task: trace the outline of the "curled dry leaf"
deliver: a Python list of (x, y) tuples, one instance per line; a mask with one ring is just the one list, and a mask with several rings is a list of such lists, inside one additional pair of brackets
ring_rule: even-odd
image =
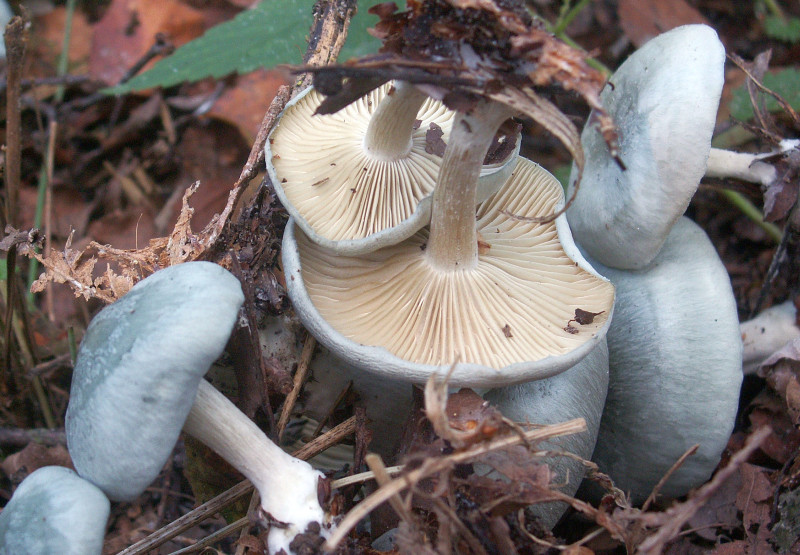
[(785, 403), (789, 415), (795, 426), (800, 426), (800, 339), (795, 339), (776, 352), (766, 360), (762, 364), (758, 371), (758, 375), (766, 379), (771, 388), (778, 393)]
[[(83, 297), (87, 300), (95, 298), (107, 303), (112, 303), (128, 292), (133, 285), (157, 270), (180, 263), (199, 259), (213, 243), (216, 237), (217, 220), (213, 219), (201, 233), (195, 235), (191, 229), (191, 219), (194, 211), (189, 205), (189, 199), (199, 186), (199, 182), (187, 188), (184, 195), (181, 213), (170, 236), (151, 240), (148, 246), (141, 249), (124, 250), (92, 241), (82, 252), (72, 249), (72, 236), (69, 237), (63, 250), (52, 249), (47, 257), (38, 252), (41, 240), (37, 230), (23, 231), (7, 228), (5, 237), (0, 243), (0, 251), (15, 246), (20, 254), (37, 259), (45, 270), (32, 285), (31, 291), (35, 293), (43, 291), (49, 282), (67, 284), (73, 291), (76, 297)], [(98, 261), (107, 266), (99, 276), (95, 277)]]
[(511, 429), (498, 410), (470, 389), (462, 389), (448, 398), (448, 389), (446, 381), (439, 381), (433, 373), (425, 386), (425, 413), (435, 432), (439, 437), (449, 442), (455, 449), (461, 449), (492, 438), (499, 434), (507, 434)]

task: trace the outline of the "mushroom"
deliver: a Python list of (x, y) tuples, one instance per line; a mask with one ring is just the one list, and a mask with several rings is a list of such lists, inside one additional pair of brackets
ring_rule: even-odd
[(268, 540), (272, 552), (289, 551), (292, 539), (312, 522), (324, 524), (324, 513), (317, 495), (321, 474), (304, 461), (291, 457), (271, 442), (246, 416), (202, 378), (224, 349), (244, 299), (238, 279), (218, 265), (207, 262), (188, 262), (159, 271), (135, 285), (128, 294), (96, 315), (88, 328), (78, 354), (66, 420), (67, 443), (78, 473), (101, 488), (112, 500), (133, 500), (155, 479), (172, 450), (182, 428), (220, 454), (255, 484), (261, 495), (261, 507), (272, 525)]
[(619, 128), (619, 156), (627, 167), (622, 169), (610, 155), (602, 135), (594, 125), (586, 125), (581, 137), (586, 159), (580, 191), (566, 213), (577, 243), (594, 259), (610, 267), (629, 269), (643, 268), (656, 256), (673, 224), (684, 212), (706, 170), (717, 109), (724, 79), (725, 51), (714, 30), (704, 25), (685, 25), (653, 38), (631, 55), (612, 76), (601, 95), (602, 103)]
[(707, 480), (717, 465), (731, 433), (738, 408), (739, 390), (742, 378), (742, 345), (735, 302), (726, 270), (704, 232), (688, 218), (682, 218), (674, 225), (657, 257), (645, 269), (626, 271), (594, 264), (598, 271), (609, 278), (617, 289), (614, 318), (607, 336), (609, 351), (610, 375), (609, 389), (593, 459), (635, 503), (643, 502), (672, 465), (694, 444), (700, 448), (676, 470), (662, 488), (661, 493), (669, 497), (681, 496)]
[[(608, 387), (609, 373), (609, 360), (606, 342), (602, 340), (592, 352), (571, 368), (553, 377), (512, 386), (490, 390), (483, 397), (499, 409), (504, 416), (520, 424), (554, 424), (576, 418), (584, 418), (587, 426), (586, 432), (561, 437), (537, 445), (537, 449), (565, 451), (587, 460), (591, 458), (595, 446)], [(562, 484), (559, 489), (564, 493), (571, 496), (575, 494), (587, 469), (581, 461), (565, 456), (556, 456), (543, 459), (555, 475), (554, 482)], [(532, 505), (531, 509), (546, 529), (552, 529), (568, 507), (562, 501)]]
[(67, 468), (54, 466), (41, 467), (32, 473), (18, 486), (11, 499), (0, 514), (0, 555), (51, 555), (56, 553), (66, 555), (98, 555), (102, 552), (103, 540), (111, 505), (102, 491)]
[(481, 100), (469, 111), (456, 116), (435, 189), (430, 230), (424, 229), (405, 241), (362, 256), (337, 256), (312, 242), (291, 220), (285, 232), (282, 252), (288, 292), (304, 325), (336, 355), (361, 368), (394, 378), (421, 383), (433, 373), (447, 374), (453, 362), (460, 359), (449, 379), (452, 386), (496, 387), (554, 375), (577, 363), (601, 341), (610, 320), (614, 288), (591, 269), (574, 246), (564, 218), (542, 225), (519, 218), (549, 215), (563, 202), (563, 192), (557, 181), (537, 165), (520, 159), (511, 178), (475, 214), (478, 175), (485, 153), (499, 125), (512, 114), (504, 105)]
[[(377, 88), (335, 114), (313, 116), (324, 97), (311, 87), (288, 104), (270, 135), (266, 145), (265, 157), (269, 174), (279, 199), (301, 229), (315, 242), (339, 254), (361, 254), (406, 239), (430, 221), (433, 185), (441, 162), (441, 152), (428, 147), (426, 135), (431, 129), (440, 128), (444, 139), (448, 141), (453, 115), (441, 102), (429, 99), (413, 85), (400, 81)], [(484, 166), (478, 200), (485, 199), (507, 179), (514, 167), (520, 143), (516, 135), (514, 148), (504, 149), (500, 161)]]
[(755, 373), (761, 363), (789, 342), (800, 337), (800, 329), (797, 324), (797, 311), (793, 302), (790, 300), (766, 309), (753, 318), (740, 324), (740, 330), (743, 343), (743, 370), (745, 374)]
[(199, 382), (211, 365), (222, 354), (244, 298), (238, 280), (220, 266), (209, 262), (189, 262), (161, 270), (136, 284), (122, 299), (104, 309), (93, 318), (81, 343), (74, 371), (65, 423), (68, 448), (79, 475), (97, 485), (112, 500), (125, 501), (134, 499), (156, 478), (171, 452), (193, 403)]

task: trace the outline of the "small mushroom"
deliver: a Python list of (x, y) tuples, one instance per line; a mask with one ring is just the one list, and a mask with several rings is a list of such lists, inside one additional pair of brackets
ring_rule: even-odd
[(79, 475), (101, 488), (111, 500), (133, 500), (156, 478), (171, 452), (193, 403), (199, 382), (211, 365), (222, 354), (244, 298), (239, 281), (222, 267), (208, 262), (189, 262), (164, 269), (139, 282), (120, 300), (104, 309), (93, 318), (81, 343), (74, 371), (65, 423), (68, 448)]
[(607, 336), (609, 351), (610, 375), (609, 389), (593, 459), (635, 503), (643, 502), (672, 465), (696, 443), (700, 448), (679, 467), (660, 491), (664, 496), (677, 497), (706, 482), (717, 465), (731, 433), (738, 408), (739, 391), (742, 378), (742, 346), (736, 306), (727, 272), (704, 232), (688, 218), (680, 218), (672, 229), (660, 252), (650, 264), (640, 270), (625, 271), (595, 264), (596, 269), (610, 279), (617, 290), (614, 318)]
[(50, 466), (40, 468), (32, 473), (18, 486), (11, 499), (0, 514), (0, 555), (99, 555), (102, 551), (104, 534), (110, 510), (110, 502), (99, 488), (79, 477), (73, 470), (63, 467)]
[[(313, 116), (324, 97), (315, 90), (309, 88), (287, 105), (266, 143), (267, 168), (279, 199), (303, 232), (319, 245), (341, 254), (361, 254), (406, 239), (430, 221), (432, 191), (441, 161), (441, 152), (430, 147), (425, 135), (439, 128), (444, 141), (448, 140), (454, 114), (440, 102), (428, 98), (413, 85), (399, 81), (378, 88), (334, 114)], [(484, 199), (505, 181), (513, 169), (519, 148), (518, 136), (503, 138), (516, 141), (515, 147), (507, 150), (501, 160), (484, 166), (478, 200)]]
[(621, 167), (610, 155), (602, 135), (590, 121), (581, 136), (586, 162), (579, 191), (567, 214), (576, 241), (591, 257), (607, 266), (626, 269), (643, 268), (655, 257), (674, 223), (684, 212), (706, 170), (718, 105), (724, 79), (725, 51), (714, 30), (704, 25), (685, 25), (653, 38), (631, 55), (612, 76), (601, 95), (602, 102), (619, 129), (619, 157), (626, 167)]
[[(574, 366), (558, 375), (509, 387), (493, 389), (485, 394), (484, 398), (500, 409), (504, 416), (520, 424), (554, 424), (576, 418), (584, 418), (587, 426), (586, 432), (570, 435), (537, 444), (537, 450), (555, 450), (567, 452), (586, 460), (590, 459), (595, 446), (608, 387), (609, 373), (609, 361), (607, 344), (604, 340), (588, 355)], [(554, 482), (561, 484), (559, 490), (570, 496), (575, 494), (583, 478), (586, 468), (582, 462), (567, 456), (556, 456), (543, 459), (555, 474)], [(534, 505), (530, 509), (547, 529), (554, 527), (568, 506), (564, 502), (553, 502)]]
[[(283, 259), (288, 291), (302, 323), (334, 354), (361, 368), (398, 379), (422, 383), (433, 373), (447, 374), (453, 361), (460, 360), (449, 379), (452, 386), (496, 387), (554, 375), (577, 363), (601, 341), (610, 318), (614, 288), (591, 269), (574, 246), (564, 218), (543, 225), (519, 218), (547, 216), (563, 203), (563, 192), (557, 181), (537, 165), (520, 159), (512, 177), (475, 214), (478, 174), (486, 152), (498, 126), (511, 114), (503, 105), (480, 101), (470, 112), (457, 114), (434, 193), (431, 225), (405, 241), (362, 256), (337, 256), (315, 244), (291, 222), (284, 233)], [(594, 315), (581, 323), (574, 322), (578, 310)]]

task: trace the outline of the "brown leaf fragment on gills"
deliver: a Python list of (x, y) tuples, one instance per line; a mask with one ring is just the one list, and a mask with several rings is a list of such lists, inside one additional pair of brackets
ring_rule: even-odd
[(502, 329), (502, 331), (507, 338), (511, 338), (514, 336), (513, 335), (511, 331), (510, 325), (506, 324)]
[(599, 315), (605, 311), (595, 313), (578, 308), (575, 311), (575, 316), (574, 321), (581, 325), (587, 325), (593, 323), (594, 318)]
[(439, 157), (443, 156), (447, 145), (443, 138), (444, 132), (440, 126), (433, 122), (431, 122), (425, 137), (425, 152)]

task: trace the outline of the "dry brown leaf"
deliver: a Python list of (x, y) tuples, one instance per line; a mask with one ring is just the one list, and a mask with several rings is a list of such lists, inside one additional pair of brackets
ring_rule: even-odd
[(0, 465), (3, 471), (13, 483), (19, 483), (33, 471), (46, 466), (62, 466), (73, 469), (71, 458), (65, 446), (60, 445), (52, 447), (47, 447), (41, 444), (32, 442), (18, 452), (6, 457)]
[(621, 25), (628, 38), (638, 47), (657, 35), (679, 26), (692, 23), (698, 23), (709, 24), (708, 20), (693, 7), (684, 0), (620, 0), (618, 7), (618, 13)]
[(227, 88), (209, 110), (208, 115), (219, 118), (236, 126), (248, 145), (254, 142), (266, 108), (271, 102), (280, 86), (290, 84), (284, 72), (273, 70), (260, 69), (237, 77), (235, 85)]
[(758, 371), (759, 376), (765, 378), (772, 389), (784, 400), (789, 415), (794, 425), (800, 427), (800, 384), (797, 380), (800, 376), (800, 339), (795, 339), (787, 344), (764, 361)]
[(92, 77), (108, 84), (117, 84), (128, 69), (134, 65), (153, 45), (157, 33), (166, 34), (172, 43), (179, 46), (201, 35), (204, 30), (204, 18), (200, 12), (177, 0), (113, 0), (100, 21), (94, 25), (91, 51), (89, 61), (89, 72)]

